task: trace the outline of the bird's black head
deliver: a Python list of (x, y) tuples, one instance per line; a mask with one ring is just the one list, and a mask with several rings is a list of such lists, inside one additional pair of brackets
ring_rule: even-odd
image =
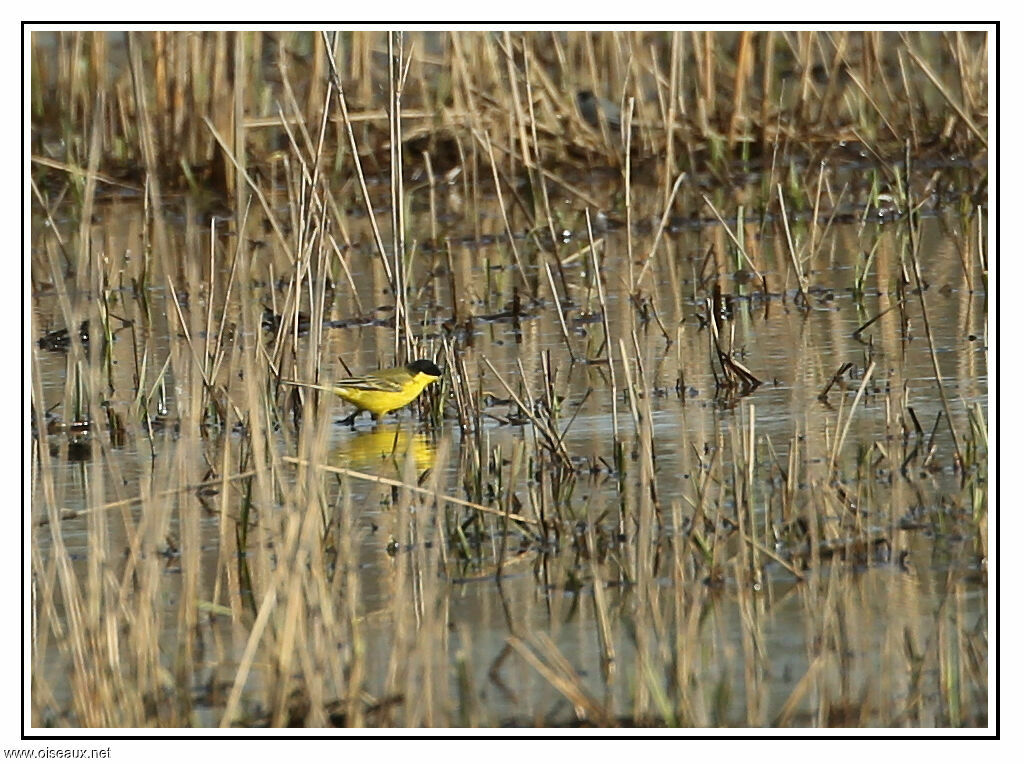
[(420, 359), (407, 364), (407, 369), (413, 373), (421, 373), (429, 376), (436, 377), (442, 376), (442, 370), (435, 364), (432, 361)]

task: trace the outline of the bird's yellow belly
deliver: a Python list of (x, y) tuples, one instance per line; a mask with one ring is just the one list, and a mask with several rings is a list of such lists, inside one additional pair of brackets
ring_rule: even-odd
[(392, 392), (370, 391), (355, 389), (336, 389), (337, 394), (345, 400), (363, 410), (369, 411), (376, 416), (380, 416), (389, 412), (403, 407), (415, 397), (420, 390)]

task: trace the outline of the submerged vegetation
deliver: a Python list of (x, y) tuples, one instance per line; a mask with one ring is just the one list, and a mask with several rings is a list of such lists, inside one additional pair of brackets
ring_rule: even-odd
[[(637, 32), (35, 33), (31, 36), (32, 720), (33, 726), (762, 726), (983, 727), (988, 724), (987, 161), (988, 38), (985, 32)], [(343, 427), (337, 398), (313, 387), (416, 360), (444, 369), (405, 412)]]

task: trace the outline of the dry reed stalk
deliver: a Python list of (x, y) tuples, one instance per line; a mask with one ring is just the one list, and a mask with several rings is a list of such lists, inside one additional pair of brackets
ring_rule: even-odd
[[(432, 495), (429, 490), (411, 484), (377, 475), (370, 474), (351, 469), (322, 464), (316, 464), (292, 457), (283, 457), (282, 462), (308, 467), (312, 466), (319, 470), (348, 477), (402, 489), (424, 495)], [(437, 498), (445, 502), (472, 509), (477, 512), (503, 517), (519, 522), (530, 524), (537, 521), (518, 515), (514, 515), (480, 504), (463, 500), (453, 496), (442, 495)]]
[(610, 719), (606, 709), (590, 696), (583, 685), (581, 678), (548, 635), (541, 632), (529, 636), (526, 640), (510, 636), (507, 641), (514, 651), (539, 673), (550, 685), (558, 691), (572, 704), (577, 718), (583, 720), (592, 720), (599, 726), (610, 726)]
[[(572, 469), (572, 462), (558, 433), (545, 422), (537, 417), (532, 402), (524, 402), (515, 392), (486, 356), (484, 362), (519, 408), (520, 412), (528, 418), (545, 442), (545, 446), (553, 456), (557, 458), (566, 469)], [(525, 374), (520, 365), (519, 370), (524, 383), (524, 389), (529, 398), (529, 389), (526, 385)]]
[(336, 100), (342, 115), (342, 119), (348, 139), (362, 198), (366, 209), (378, 255), (394, 294), (398, 294), (396, 279), (389, 262), (373, 209), (372, 203), (366, 183), (360, 156), (348, 110), (346, 99), (341, 83), (334, 55), (334, 46), (325, 34), (324, 43), (327, 54), (331, 79), (336, 95)]
[[(938, 392), (942, 403), (954, 448), (958, 467), (962, 468), (964, 463), (959, 438), (950, 409), (935, 348), (935, 343), (925, 297), (925, 290), (918, 253), (920, 240), (914, 214), (910, 213), (906, 216), (909, 235), (909, 248), (917, 294), (921, 309), (921, 314), (929, 349), (930, 358)], [(910, 147), (908, 141), (906, 148), (904, 169), (906, 181), (906, 192), (908, 200), (908, 207), (912, 206), (910, 202), (910, 172), (911, 164)]]
[(906, 51), (909, 56), (936, 88), (948, 104), (956, 113), (965, 125), (983, 146), (987, 148), (987, 137), (983, 131), (979, 129), (966, 111), (963, 104), (953, 97), (949, 90), (933, 71), (929, 64), (916, 52), (906, 35), (900, 35), (906, 46)]
[(809, 310), (811, 306), (807, 294), (807, 278), (804, 272), (801, 261), (796, 252), (791, 234), (788, 216), (785, 205), (781, 184), (776, 187), (781, 216), (786, 237), (787, 248), (797, 281), (798, 289), (801, 301), (800, 306), (805, 310)]
[(405, 238), (405, 197), (403, 171), (404, 163), (402, 132), (402, 106), (401, 97), (408, 68), (409, 61), (404, 60), (404, 38), (401, 32), (388, 33), (389, 85), (390, 177), (392, 221), (392, 245), (394, 261), (395, 335), (395, 362), (399, 364), (412, 359), (412, 330), (409, 316), (406, 268), (407, 256)]
[(518, 273), (525, 289), (536, 299), (536, 287), (532, 287), (526, 276), (508, 217), (501, 190), (501, 183), (498, 176), (497, 167), (489, 135), (485, 132), (482, 137), (476, 136), (478, 142), (482, 142), (486, 148), (492, 171), (495, 191), (505, 227), (505, 231)]

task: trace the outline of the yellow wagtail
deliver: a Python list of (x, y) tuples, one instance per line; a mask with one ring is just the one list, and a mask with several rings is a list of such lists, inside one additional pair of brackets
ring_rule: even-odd
[(341, 422), (351, 426), (360, 412), (369, 411), (375, 421), (387, 413), (403, 407), (415, 400), (428, 385), (438, 380), (442, 375), (441, 369), (431, 361), (420, 359), (402, 366), (374, 371), (362, 376), (342, 379), (329, 385), (314, 385), (291, 380), (281, 380), (287, 384), (330, 391), (357, 407), (356, 411)]

